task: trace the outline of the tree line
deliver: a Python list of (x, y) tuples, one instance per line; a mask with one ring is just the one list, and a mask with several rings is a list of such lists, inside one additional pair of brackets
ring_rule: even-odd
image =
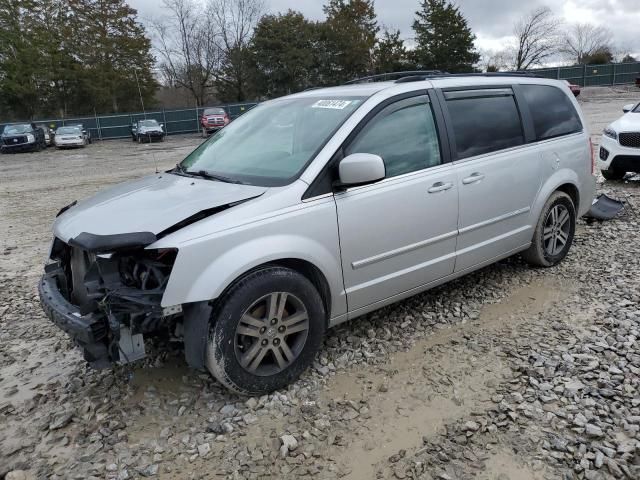
[(158, 86), (152, 69), (156, 60), (151, 52), (151, 42), (136, 16), (136, 11), (127, 5), (124, 0), (0, 0), (0, 118), (5, 119), (50, 115), (61, 116), (99, 112), (114, 112), (140, 108), (140, 96), (151, 103)]
[(317, 86), (336, 85), (357, 77), (400, 70), (423, 69), (462, 72), (472, 71), (479, 58), (474, 46), (475, 37), (459, 8), (450, 0), (423, 0), (417, 3), (413, 28), (415, 36), (415, 48), (408, 49), (398, 30), (384, 28), (378, 21), (373, 0), (328, 0), (323, 7), (325, 19), (313, 22), (298, 11), (290, 10), (284, 13), (266, 14), (261, 0), (162, 0), (166, 13), (152, 22), (151, 29), (157, 48), (163, 82), (189, 91), (198, 104), (205, 104), (213, 93), (221, 101), (241, 101), (279, 96)]
[(186, 90), (199, 107), (215, 101), (230, 102), (269, 98), (317, 86), (336, 85), (360, 76), (409, 69), (437, 69), (455, 72), (472, 71), (479, 57), (474, 45), (475, 37), (460, 10), (450, 0), (417, 0), (414, 24), (415, 47), (408, 49), (398, 30), (383, 28), (377, 19), (373, 0), (327, 0), (323, 8), (325, 17), (322, 21), (311, 21), (299, 12), (267, 13), (262, 0), (162, 0), (161, 14), (146, 21), (146, 28), (125, 0), (0, 0), (0, 118), (31, 118), (35, 116), (63, 116), (138, 110), (143, 102), (147, 107), (153, 106), (155, 93), (159, 86)]
[(612, 33), (608, 29), (587, 24), (564, 25), (547, 7), (531, 10), (513, 25), (513, 42), (498, 52), (479, 52), (474, 45), (476, 38), (455, 0), (417, 0), (413, 17), (411, 41), (405, 42), (399, 30), (385, 27), (377, 18), (373, 0), (324, 0), (322, 21), (310, 20), (296, 10), (269, 14), (262, 0), (161, 0), (157, 14), (143, 23), (125, 0), (0, 0), (0, 119), (78, 115), (139, 110), (141, 106), (154, 107), (154, 96), (161, 85), (171, 92), (187, 92), (195, 105), (203, 106), (216, 102), (237, 102), (271, 98), (319, 86), (337, 85), (357, 77), (403, 70), (439, 70), (453, 73), (478, 71), (521, 70), (538, 67), (561, 58), (572, 63), (606, 63), (616, 56), (625, 61), (635, 61), (612, 44)]

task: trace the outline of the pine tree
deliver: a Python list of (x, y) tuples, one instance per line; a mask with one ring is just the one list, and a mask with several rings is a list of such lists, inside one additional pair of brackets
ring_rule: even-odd
[(411, 63), (408, 58), (408, 54), (403, 41), (400, 37), (400, 30), (393, 31), (385, 30), (381, 39), (379, 39), (375, 48), (374, 56), (375, 72), (379, 74), (405, 70), (412, 69)]
[(157, 87), (152, 71), (155, 60), (151, 52), (150, 40), (146, 37), (144, 28), (136, 19), (136, 11), (127, 5), (124, 0), (68, 0), (73, 13), (72, 22), (74, 52), (82, 66), (81, 78), (83, 89), (90, 95), (90, 106), (99, 111), (108, 111), (115, 112), (141, 108), (138, 83), (146, 106), (150, 104)]
[(326, 59), (323, 59), (325, 83), (336, 82), (338, 83), (371, 73), (373, 69), (373, 53), (376, 42), (376, 36), (379, 30), (373, 0), (331, 0), (323, 8), (327, 17), (322, 29), (322, 41), (326, 54)]
[(417, 45), (414, 53), (415, 61), (421, 68), (442, 70), (452, 73), (473, 71), (473, 66), (480, 58), (474, 47), (475, 36), (471, 31), (466, 20), (458, 8), (447, 0), (422, 0), (421, 9), (416, 12), (416, 18), (413, 24)]
[(263, 16), (255, 30), (251, 45), (252, 55), (255, 61), (257, 88), (268, 97), (275, 97), (303, 90), (313, 84), (314, 68), (316, 61), (314, 45), (317, 31), (316, 24), (306, 19), (301, 13), (290, 10), (285, 14)]
[(42, 10), (42, 5), (35, 1), (29, 0), (0, 0), (0, 102), (5, 118), (28, 119), (33, 117), (46, 94), (46, 80), (38, 73), (42, 71), (42, 64), (41, 51), (43, 46), (39, 32), (39, 24), (38, 19)]

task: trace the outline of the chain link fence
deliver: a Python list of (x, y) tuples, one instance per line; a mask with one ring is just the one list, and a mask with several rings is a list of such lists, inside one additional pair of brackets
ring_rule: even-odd
[(595, 65), (584, 65), (539, 69), (531, 69), (530, 72), (543, 77), (562, 80), (567, 80), (572, 83), (582, 86), (609, 86), (634, 83), (640, 75), (640, 62), (632, 62), (628, 63), (618, 63)]
[[(92, 139), (113, 139), (130, 137), (132, 124), (141, 119), (154, 119), (163, 125), (165, 132), (169, 135), (174, 134), (195, 133), (200, 131), (200, 117), (206, 107), (201, 108), (162, 110), (109, 115), (82, 116), (69, 118), (46, 118), (29, 121), (38, 125), (54, 125), (56, 129), (61, 126), (82, 124), (90, 133)], [(235, 119), (256, 105), (256, 102), (215, 106), (225, 109), (231, 120)], [(0, 132), (3, 130), (5, 123), (0, 123)]]

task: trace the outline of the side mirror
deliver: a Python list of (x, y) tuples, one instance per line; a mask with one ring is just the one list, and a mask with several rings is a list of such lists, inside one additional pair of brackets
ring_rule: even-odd
[(631, 103), (633, 104), (628, 104), (623, 106), (623, 113), (627, 113), (634, 109), (635, 105), (635, 104)]
[(353, 186), (366, 184), (378, 181), (385, 177), (385, 166), (382, 158), (377, 155), (365, 153), (354, 153), (342, 159), (339, 164), (339, 178), (341, 186)]
[(160, 124), (160, 127), (163, 128), (164, 126), (164, 124)]

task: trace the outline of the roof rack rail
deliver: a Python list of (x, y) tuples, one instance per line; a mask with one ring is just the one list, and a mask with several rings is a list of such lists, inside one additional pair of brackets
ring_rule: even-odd
[(395, 80), (396, 81), (402, 78), (412, 76), (433, 76), (447, 74), (439, 70), (417, 70), (415, 71), (402, 71), (379, 74), (358, 78), (346, 82), (345, 85), (353, 84), (366, 83)]
[(447, 73), (436, 75), (419, 75), (401, 78), (395, 81), (395, 83), (402, 83), (416, 81), (420, 81), (428, 79), (448, 78), (481, 77), (522, 77), (543, 78), (538, 75), (527, 72), (481, 72), (479, 73), (457, 73), (451, 74)]
[(446, 77), (465, 77), (470, 76), (499, 77), (503, 76), (522, 77), (527, 77), (542, 78), (538, 75), (527, 71), (500, 72), (450, 73), (438, 70), (418, 70), (414, 71), (404, 71), (392, 72), (368, 76), (354, 79), (345, 83), (345, 85), (386, 81), (393, 81), (396, 83), (404, 83)]

